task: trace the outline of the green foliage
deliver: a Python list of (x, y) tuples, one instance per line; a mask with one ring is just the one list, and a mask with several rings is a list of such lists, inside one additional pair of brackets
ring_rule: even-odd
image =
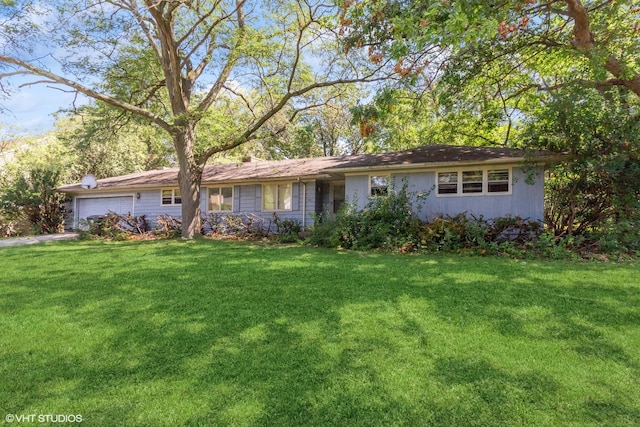
[(421, 222), (414, 211), (405, 183), (402, 188), (386, 195), (372, 198), (362, 210), (357, 210), (357, 202), (345, 203), (335, 217), (323, 216), (316, 218), (309, 242), (317, 246), (361, 250), (379, 249), (391, 251), (410, 252), (420, 251), (433, 252), (467, 252), (497, 255), (504, 254), (519, 258), (534, 255), (557, 258), (566, 258), (571, 256), (569, 249), (576, 249), (579, 245), (569, 245), (568, 240), (555, 239), (551, 242), (539, 237), (543, 231), (543, 225), (536, 221), (531, 221), (518, 217), (506, 217), (490, 219), (469, 217), (464, 212), (454, 216), (441, 216), (427, 222)]
[(118, 110), (100, 103), (83, 106), (70, 117), (59, 119), (56, 124), (55, 137), (66, 146), (71, 157), (68, 161), (68, 169), (73, 174), (68, 178), (75, 180), (89, 173), (99, 178), (115, 176), (174, 165), (172, 142), (159, 129), (151, 126), (139, 119), (124, 115)]
[(531, 146), (558, 151), (564, 151), (571, 156), (567, 161), (553, 166), (546, 181), (546, 223), (556, 236), (571, 235), (583, 235), (617, 228), (617, 223), (637, 223), (640, 213), (640, 117), (638, 113), (640, 102), (625, 92), (610, 92), (602, 93), (595, 90), (576, 88), (563, 94), (558, 94), (551, 99), (535, 118), (529, 121), (525, 133)]
[(302, 230), (301, 222), (296, 219), (284, 219), (274, 214), (273, 222), (275, 227), (275, 235), (278, 241), (282, 243), (294, 243), (299, 241), (299, 234)]
[(14, 182), (4, 188), (0, 199), (5, 209), (17, 216), (23, 213), (33, 226), (35, 234), (54, 233), (62, 231), (64, 222), (64, 195), (56, 191), (56, 187), (61, 184), (62, 172), (54, 167), (46, 168), (34, 167), (16, 178)]
[[(347, 49), (367, 52), (372, 63), (388, 59), (397, 61), (394, 70), (398, 78), (393, 87), (414, 93), (427, 128), (436, 130), (436, 138), (469, 145), (519, 145), (524, 142), (520, 135), (524, 118), (530, 117), (556, 93), (563, 93), (572, 86), (608, 91), (616, 87), (636, 98), (640, 97), (640, 63), (634, 55), (628, 53), (640, 50), (640, 40), (637, 36), (637, 19), (640, 12), (633, 0), (608, 2), (605, 7), (597, 1), (543, 3), (534, 1), (490, 2), (471, 0), (448, 2), (434, 0), (407, 2), (384, 0), (368, 2), (339, 1)], [(395, 119), (416, 129), (413, 116), (402, 113)], [(378, 123), (379, 130), (394, 129), (399, 124)], [(384, 89), (380, 97), (385, 98), (390, 90)]]
[(3, 208), (0, 208), (0, 237), (13, 237), (17, 236), (28, 235), (32, 233), (32, 226), (28, 219), (25, 216), (24, 212), (9, 211)]
[(314, 233), (309, 241), (313, 244), (325, 246), (339, 246), (346, 249), (366, 250), (379, 248), (386, 249), (397, 248), (412, 242), (412, 237), (420, 222), (412, 210), (411, 198), (407, 190), (407, 186), (405, 182), (402, 187), (395, 191), (391, 191), (387, 194), (371, 198), (362, 210), (358, 210), (356, 202), (343, 204), (335, 218), (324, 218), (314, 226)]
[(611, 218), (603, 225), (597, 229), (587, 234), (587, 242), (591, 245), (599, 252), (606, 254), (612, 254), (640, 256), (640, 219), (637, 214), (632, 218)]
[(454, 216), (441, 216), (423, 224), (418, 234), (419, 247), (427, 251), (446, 252), (471, 252), (496, 255), (503, 254), (518, 257), (528, 256), (527, 252), (539, 241), (539, 237), (543, 230), (543, 226), (539, 222), (527, 220), (519, 217), (502, 217), (489, 220), (482, 217), (478, 218), (469, 218), (464, 212)]

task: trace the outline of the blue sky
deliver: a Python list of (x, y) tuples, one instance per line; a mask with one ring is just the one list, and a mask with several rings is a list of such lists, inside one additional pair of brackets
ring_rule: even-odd
[(42, 85), (38, 85), (18, 88), (14, 80), (13, 91), (9, 98), (0, 100), (4, 110), (0, 113), (0, 129), (5, 132), (24, 133), (34, 135), (42, 134), (51, 129), (55, 121), (53, 114), (61, 108), (69, 108), (72, 104), (76, 95)]

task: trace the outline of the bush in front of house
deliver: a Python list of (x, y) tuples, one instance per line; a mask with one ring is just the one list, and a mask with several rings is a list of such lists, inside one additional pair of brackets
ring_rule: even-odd
[(513, 251), (513, 247), (525, 249), (538, 239), (543, 230), (543, 225), (539, 222), (510, 216), (488, 219), (481, 217), (477, 218), (473, 216), (469, 217), (464, 212), (455, 216), (439, 216), (430, 221), (423, 224), (419, 232), (418, 239), (419, 247), (426, 250), (435, 251), (477, 250), (483, 253), (499, 253), (505, 250)]
[[(386, 195), (372, 198), (362, 211), (357, 209), (357, 203), (346, 203), (334, 217), (323, 217), (316, 220), (309, 242), (313, 245), (327, 247), (338, 247), (346, 249), (363, 250), (378, 249), (405, 252), (427, 251), (432, 252), (477, 252), (483, 254), (508, 254), (521, 257), (525, 251), (542, 251), (534, 245), (543, 231), (543, 225), (539, 222), (516, 217), (505, 217), (492, 219), (478, 218), (462, 213), (454, 216), (444, 215), (427, 222), (420, 221), (413, 209), (406, 185), (399, 190)], [(553, 246), (558, 247), (554, 241)]]
[(361, 250), (378, 249), (392, 249), (407, 246), (413, 246), (416, 242), (417, 236), (421, 223), (412, 209), (411, 200), (405, 183), (402, 188), (395, 192), (372, 198), (362, 210), (358, 210), (356, 202), (345, 203), (334, 218), (326, 217), (317, 218), (309, 243), (314, 245), (328, 247), (341, 247), (347, 249)]
[[(214, 213), (202, 218), (202, 235), (220, 238), (249, 239), (251, 240), (270, 239), (283, 243), (292, 243), (300, 240), (299, 233), (303, 230), (298, 220), (281, 218), (276, 214), (267, 219), (254, 214), (226, 214)], [(118, 240), (149, 238), (168, 238), (180, 236), (182, 223), (181, 218), (164, 214), (158, 215), (153, 219), (148, 219), (147, 216), (122, 215), (114, 213), (109, 213), (104, 216), (89, 218), (82, 221), (81, 227), (83, 238), (102, 238)]]

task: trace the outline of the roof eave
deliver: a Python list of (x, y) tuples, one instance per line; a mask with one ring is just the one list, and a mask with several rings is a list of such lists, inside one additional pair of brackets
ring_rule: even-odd
[(515, 158), (506, 158), (482, 160), (435, 162), (429, 162), (405, 164), (374, 165), (368, 166), (362, 166), (346, 168), (329, 168), (324, 171), (328, 173), (334, 173), (338, 172), (343, 173), (380, 171), (399, 170), (429, 170), (453, 167), (460, 167), (490, 165), (495, 164), (499, 165), (510, 164), (522, 164), (526, 163), (533, 164), (538, 164), (543, 163), (542, 159), (534, 161), (520, 157)]
[[(62, 186), (57, 188), (57, 191), (72, 194), (80, 194), (103, 193), (119, 191), (140, 191), (167, 188), (173, 188), (178, 186), (177, 180), (174, 182), (137, 185), (115, 185), (101, 186), (99, 182), (97, 187), (92, 189), (81, 188), (74, 186)], [(260, 184), (266, 182), (299, 181), (303, 182), (324, 179), (330, 179), (334, 178), (333, 174), (325, 173), (319, 174), (295, 176), (286, 176), (262, 178), (253, 178), (234, 180), (201, 180), (201, 187), (205, 187), (213, 185), (241, 185)]]

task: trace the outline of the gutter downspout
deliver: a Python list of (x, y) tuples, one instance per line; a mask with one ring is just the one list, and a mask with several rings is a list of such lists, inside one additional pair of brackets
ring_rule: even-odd
[(306, 228), (306, 210), (307, 206), (306, 195), (306, 182), (301, 181), (300, 177), (299, 179), (298, 177), (298, 182), (302, 185), (303, 195), (302, 211), (303, 215), (302, 222), (302, 229), (305, 230)]

